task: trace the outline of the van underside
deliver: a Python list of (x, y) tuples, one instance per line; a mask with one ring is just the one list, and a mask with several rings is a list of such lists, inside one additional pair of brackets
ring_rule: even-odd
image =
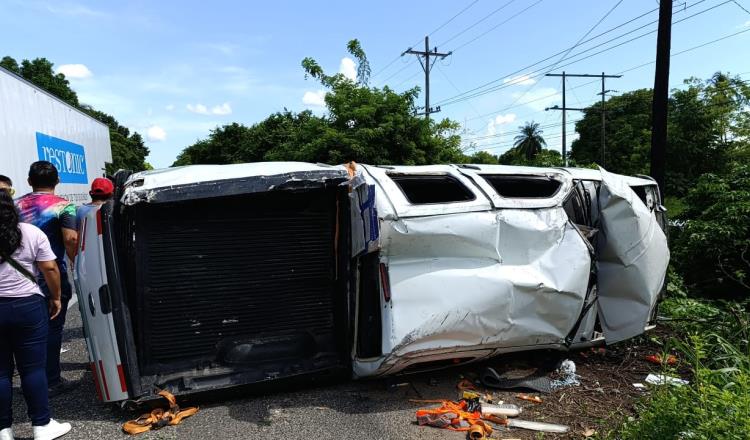
[(181, 393), (219, 388), (348, 367), (347, 324), (348, 261), (338, 249), (347, 249), (347, 227), (338, 205), (348, 198), (336, 184), (298, 190), (284, 190), (160, 203), (140, 203), (130, 206), (121, 205), (116, 226), (120, 266), (129, 310), (142, 396), (157, 386)]

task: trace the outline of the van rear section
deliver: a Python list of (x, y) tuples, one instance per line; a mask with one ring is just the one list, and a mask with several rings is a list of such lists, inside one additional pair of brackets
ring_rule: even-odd
[[(102, 401), (148, 398), (156, 388), (182, 394), (295, 376), (345, 371), (349, 366), (349, 339), (351, 322), (350, 285), (351, 224), (349, 176), (344, 168), (297, 164), (275, 164), (277, 171), (266, 164), (244, 165), (181, 169), (131, 176), (119, 190), (118, 200), (90, 213), (86, 221), (100, 225), (100, 239), (80, 250), (79, 279), (82, 291), (101, 292), (92, 309), (81, 307), (88, 324), (87, 336), (102, 337), (105, 326), (113, 336), (106, 341), (87, 340), (93, 362), (101, 366)], [(102, 276), (97, 278), (82, 273), (80, 267), (95, 267), (100, 264)], [(122, 377), (122, 393), (112, 393), (112, 378)], [(112, 366), (102, 360), (115, 357), (122, 362)], [(224, 180), (204, 180), (202, 176), (226, 176)], [(99, 311), (105, 297), (111, 306)], [(108, 321), (94, 327), (96, 319)]]

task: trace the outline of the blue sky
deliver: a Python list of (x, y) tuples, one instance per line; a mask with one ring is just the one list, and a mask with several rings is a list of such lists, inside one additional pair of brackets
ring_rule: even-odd
[[(309, 108), (322, 113), (321, 101), (324, 91), (314, 81), (305, 79), (299, 61), (310, 55), (328, 71), (350, 74), (355, 67), (344, 50), (347, 40), (358, 37), (369, 57), (374, 75), (371, 84), (403, 90), (424, 83), (421, 69), (413, 56), (397, 57), (407, 47), (423, 48), (426, 33), (441, 52), (454, 51), (452, 56), (436, 63), (431, 76), (432, 104), (441, 104), (442, 112), (433, 117), (448, 117), (462, 123), (464, 139), (496, 154), (508, 149), (518, 126), (531, 119), (543, 125), (550, 147), (560, 149), (560, 112), (543, 109), (560, 102), (560, 78), (534, 77), (547, 71), (575, 73), (618, 73), (654, 60), (655, 32), (592, 57), (582, 58), (656, 29), (656, 0), (512, 0), (324, 1), (320, 2), (174, 1), (74, 1), (0, 0), (0, 55), (10, 55), (17, 59), (47, 57), (68, 75), (81, 101), (115, 116), (121, 123), (143, 134), (151, 151), (149, 161), (156, 167), (169, 166), (182, 148), (206, 136), (213, 127), (232, 122), (251, 124), (285, 108), (296, 111)], [(750, 28), (750, 0), (685, 0), (675, 2), (674, 22), (672, 44), (673, 54)], [(721, 69), (750, 78), (750, 31), (672, 57), (670, 87), (677, 87), (689, 76), (704, 78)], [(607, 88), (621, 92), (653, 85), (653, 63), (608, 81)], [(569, 79), (568, 106), (585, 106), (598, 99), (601, 84), (587, 79)], [(455, 103), (450, 99), (491, 81), (501, 87)], [(643, 17), (570, 50), (534, 67), (526, 67), (641, 15)], [(575, 112), (568, 112), (570, 122), (580, 116)]]

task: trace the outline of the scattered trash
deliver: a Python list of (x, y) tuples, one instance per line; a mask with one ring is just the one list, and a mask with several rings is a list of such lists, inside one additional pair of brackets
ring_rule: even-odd
[[(645, 360), (654, 364), (661, 365), (663, 364), (663, 360), (662, 355), (657, 353), (652, 355), (645, 356)], [(669, 365), (673, 365), (677, 364), (677, 359), (675, 355), (670, 354), (667, 356), (666, 363)]]
[(551, 393), (552, 389), (551, 384), (551, 380), (547, 377), (536, 374), (521, 378), (514, 379), (503, 377), (496, 372), (493, 368), (487, 367), (480, 377), (481, 383), (488, 387), (499, 389), (515, 389), (522, 388), (544, 393)]
[(645, 378), (645, 382), (654, 385), (661, 385), (668, 384), (676, 386), (682, 386), (690, 383), (686, 380), (665, 375), (662, 374), (658, 375), (654, 374), (650, 374)]
[(587, 428), (589, 429), (584, 430), (582, 434), (585, 438), (591, 437), (595, 435), (596, 435), (597, 431), (592, 428)]
[(543, 403), (543, 401), (540, 397), (536, 396), (532, 396), (525, 394), (517, 394), (515, 397), (519, 399), (528, 401), (539, 404)]
[(566, 359), (560, 365), (556, 371), (556, 373), (560, 378), (551, 382), (551, 388), (554, 390), (571, 386), (579, 386), (580, 384), (579, 378), (580, 376), (576, 374), (576, 365), (572, 360)]
[(563, 425), (548, 423), (537, 422), (515, 419), (508, 419), (507, 427), (515, 427), (529, 430), (553, 433), (567, 433), (570, 429), (567, 425)]
[(468, 403), (465, 401), (454, 402), (450, 401), (442, 401), (440, 407), (429, 409), (421, 409), (416, 411), (417, 422), (421, 426), (427, 425), (443, 429), (447, 429), (457, 431), (468, 431), (471, 427), (481, 421), (481, 415), (480, 411), (468, 412)]
[(169, 405), (168, 409), (157, 408), (148, 413), (142, 415), (137, 419), (126, 422), (123, 426), (123, 431), (128, 434), (135, 435), (152, 430), (157, 430), (169, 425), (176, 425), (182, 422), (184, 418), (194, 415), (200, 410), (196, 407), (192, 407), (181, 409), (176, 402), (174, 395), (164, 390), (158, 392), (159, 395), (166, 399)]
[(643, 384), (641, 383), (635, 383), (631, 384), (637, 389), (641, 390), (645, 390), (646, 388), (647, 387)]
[(66, 348), (61, 348), (60, 353), (61, 354), (65, 353), (70, 350)]
[(488, 439), (491, 434), (493, 430), (491, 426), (483, 421), (479, 421), (479, 422), (471, 426), (469, 430), (468, 435), (469, 439), (476, 440), (483, 440)]
[(483, 415), (511, 417), (517, 417), (521, 412), (521, 408), (516, 405), (512, 404), (482, 404), (481, 411)]

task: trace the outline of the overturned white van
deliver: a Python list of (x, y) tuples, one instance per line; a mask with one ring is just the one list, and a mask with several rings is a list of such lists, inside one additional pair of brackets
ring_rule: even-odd
[(541, 348), (569, 349), (624, 340), (642, 333), (652, 323), (669, 259), (658, 188), (650, 178), (618, 176), (602, 170), (536, 168), (476, 165), (396, 166), (331, 166), (300, 163), (256, 163), (218, 166), (193, 166), (118, 176), (116, 200), (89, 214), (82, 226), (76, 280), (94, 377), (102, 400), (119, 402), (151, 398), (156, 387), (180, 394), (217, 389), (287, 377), (349, 371), (356, 377), (379, 376), (477, 360), (500, 353)]

